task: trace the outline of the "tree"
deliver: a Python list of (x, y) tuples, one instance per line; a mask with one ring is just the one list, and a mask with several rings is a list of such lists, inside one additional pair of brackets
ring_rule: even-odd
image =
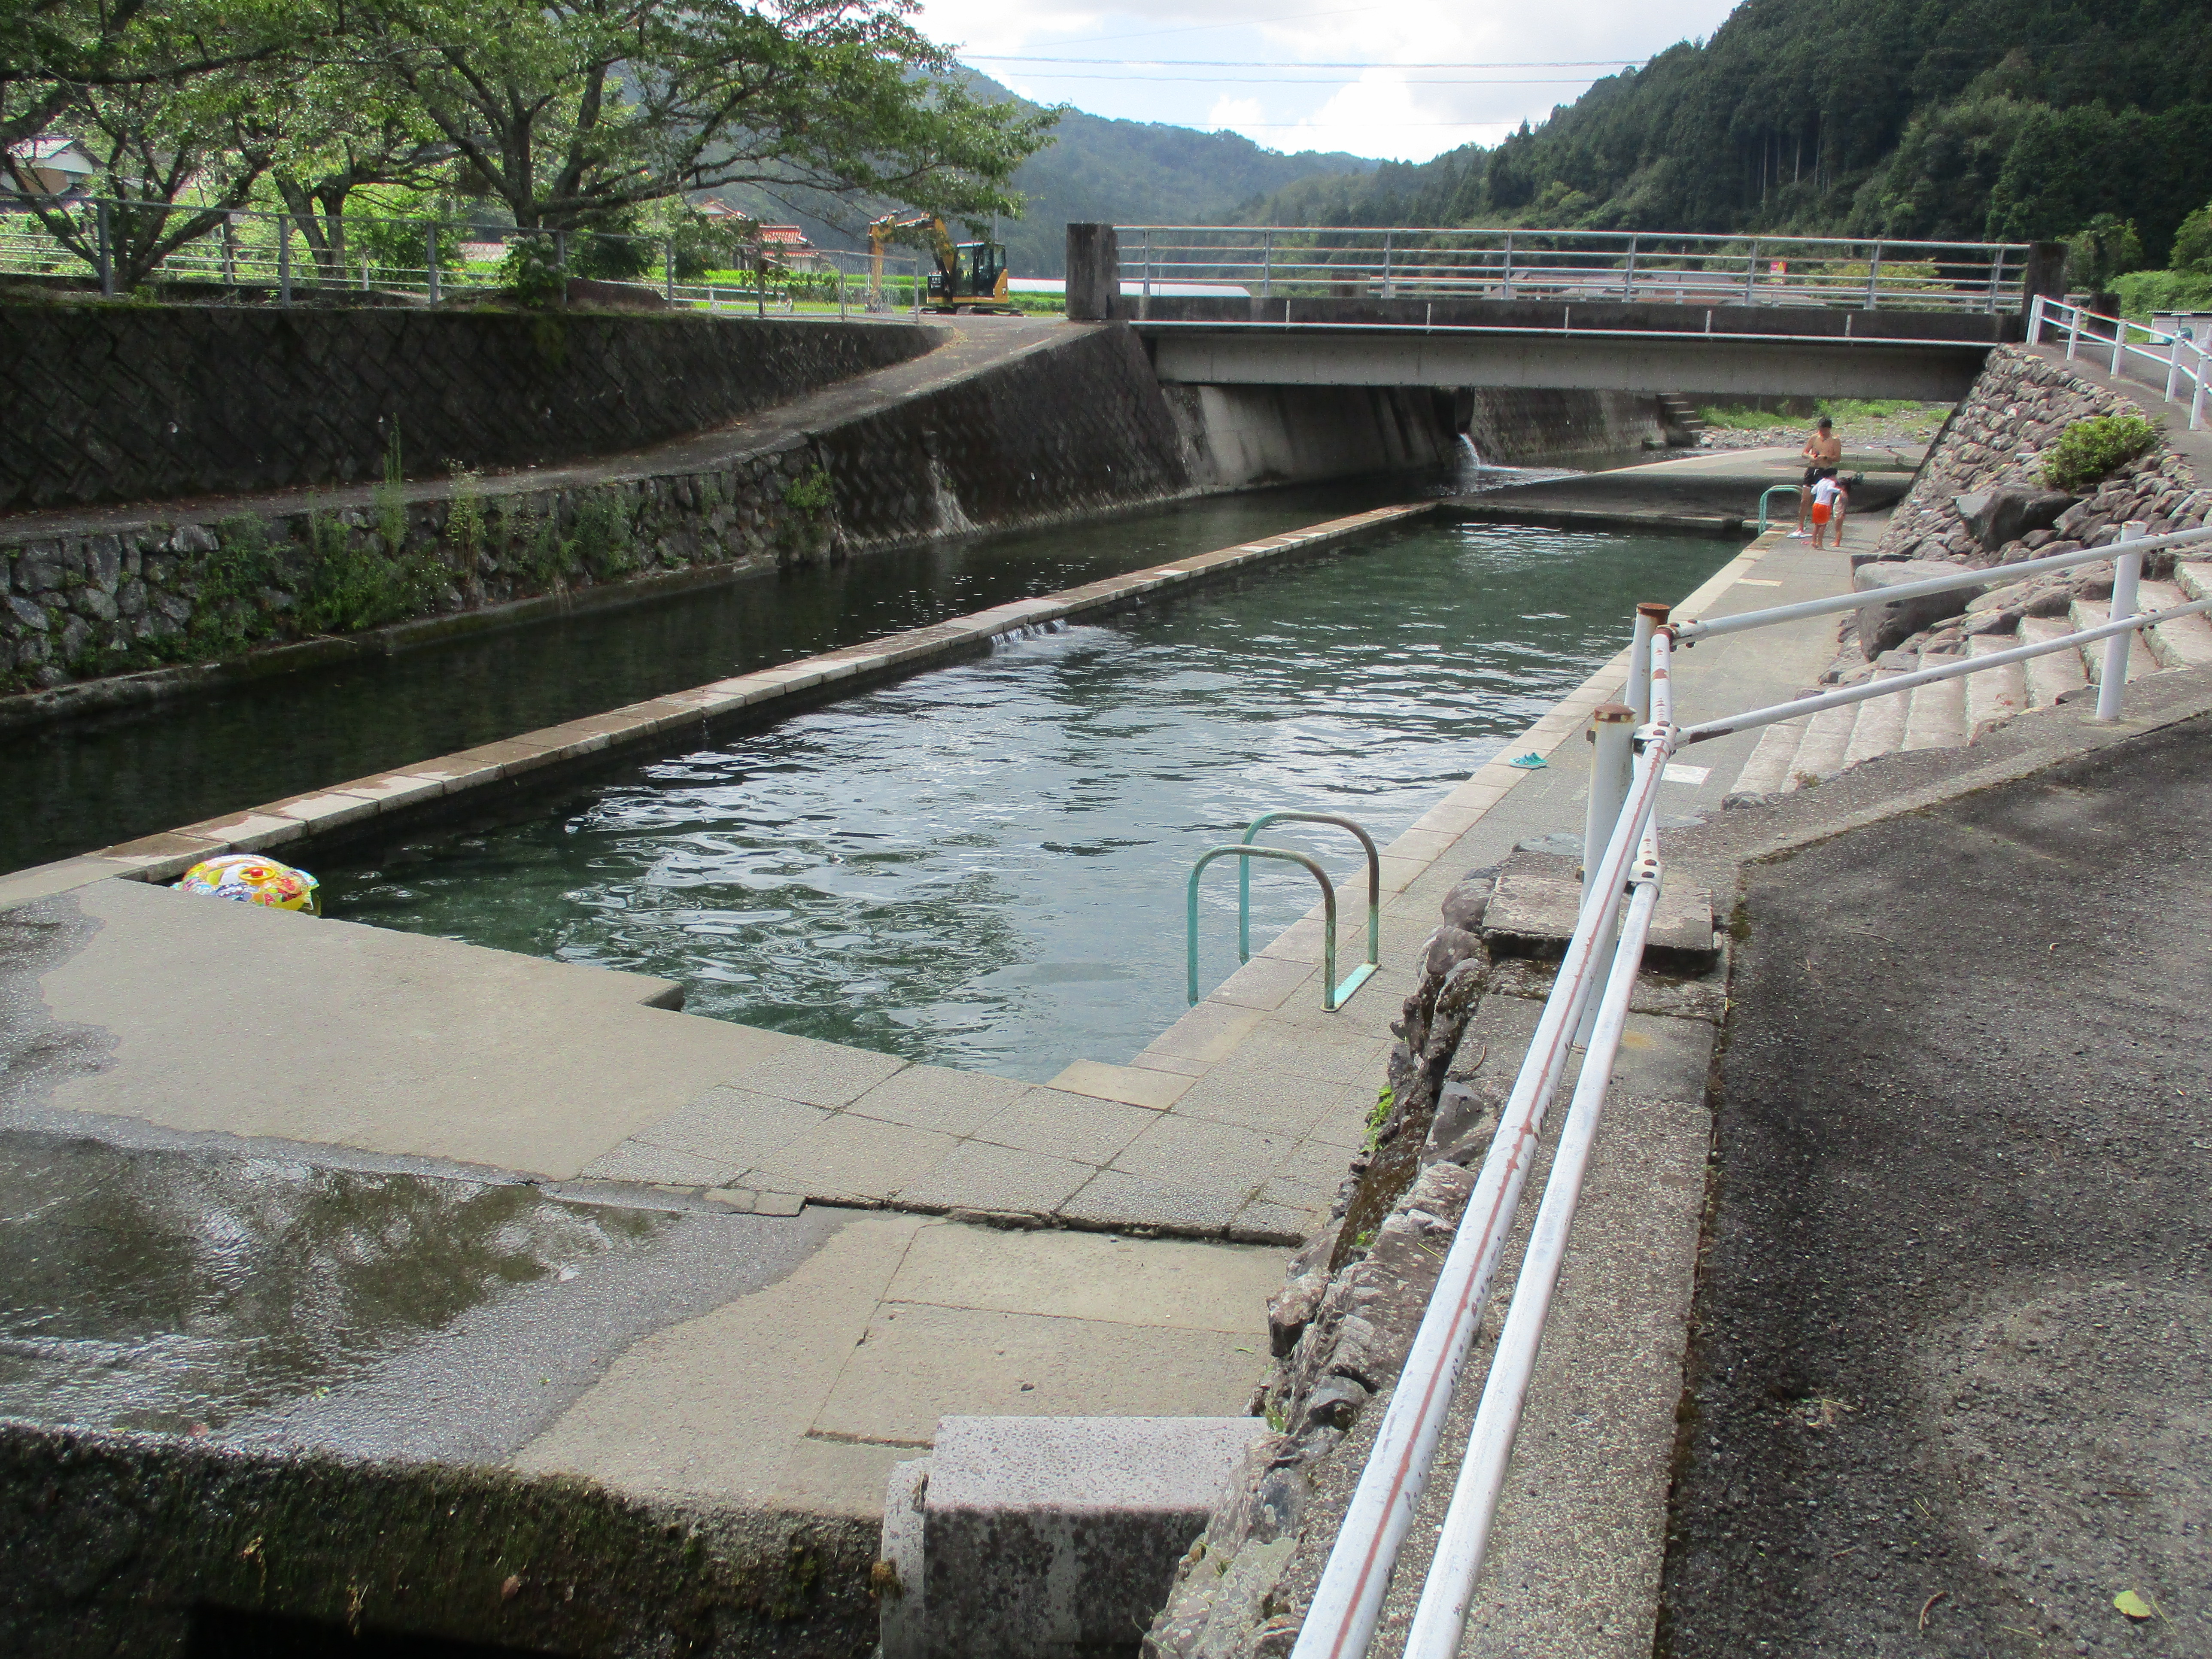
[(282, 7), (260, 0), (167, 0), (158, 6), (143, 0), (0, 0), (0, 155), (27, 137), (40, 135), (81, 98), (95, 92), (180, 85), (200, 76), (269, 60), (281, 54), (296, 38)]
[(732, 185), (884, 197), (966, 220), (1019, 210), (1006, 183), (1015, 167), (1044, 143), (1058, 112), (976, 99), (957, 82), (951, 58), (905, 21), (914, 0), (362, 0), (356, 23), (377, 67), (415, 100), (477, 185), (504, 203), (521, 228), (577, 229), (614, 222), (640, 204)]
[[(270, 177), (321, 272), (332, 280), (342, 279), (349, 258), (346, 211), (356, 191), (380, 185), (419, 190), (434, 182), (453, 150), (417, 106), (380, 76), (363, 76), (359, 64), (341, 52), (335, 61), (313, 66), (298, 79), (271, 88), (258, 125), (278, 154)], [(405, 264), (422, 264), (428, 251), (419, 246)]]

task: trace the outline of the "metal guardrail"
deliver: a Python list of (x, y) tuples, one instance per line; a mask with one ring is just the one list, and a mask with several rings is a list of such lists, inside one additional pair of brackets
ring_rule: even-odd
[(1136, 286), (1142, 318), (1156, 289), (1169, 284), (1234, 284), (1261, 301), (1294, 296), (1447, 300), (1555, 300), (1575, 303), (1644, 301), (1705, 306), (1777, 306), (1996, 313), (2022, 307), (2029, 245), (1552, 230), (1117, 225), (1123, 281)]
[[(301, 295), (356, 291), (414, 296), (428, 302), (501, 289), (501, 259), (515, 241), (550, 240), (555, 270), (570, 273), (587, 240), (622, 245), (661, 278), (617, 278), (617, 284), (657, 295), (668, 303), (703, 310), (749, 309), (762, 316), (808, 306), (843, 319), (906, 313), (918, 316), (926, 292), (920, 256), (885, 255), (879, 268), (870, 252), (814, 249), (806, 256), (824, 268), (808, 274), (770, 267), (765, 284), (751, 271), (741, 284), (678, 278), (676, 245), (667, 238), (484, 226), (419, 216), (344, 215), (349, 246), (343, 259), (313, 245), (302, 227), (303, 216), (241, 209), (216, 215), (208, 231), (167, 255), (153, 269), (152, 280), (207, 284), (268, 295), (283, 307)], [(47, 205), (46, 211), (65, 216), (77, 248), (47, 227), (21, 198), (0, 198), (0, 275), (66, 276), (97, 281), (106, 295), (116, 292), (114, 219), (120, 213), (190, 216), (204, 211), (194, 204), (100, 200)], [(362, 256), (354, 250), (365, 240), (386, 253), (412, 242), (421, 261)], [(499, 258), (447, 258), (442, 248), (500, 244)]]
[(2110, 559), (2116, 568), (2110, 621), (2043, 641), (1685, 726), (1674, 720), (1671, 660), (1677, 645), (1892, 599), (1986, 584), (1984, 570), (1707, 620), (1670, 621), (1665, 606), (1639, 605), (1632, 648), (1628, 701), (1643, 720), (1628, 743), (1609, 743), (1601, 708), (1590, 796), (1619, 808), (1590, 811), (1584, 841), (1585, 894), (1570, 942), (1304, 1620), (1291, 1659), (1358, 1659), (1368, 1651), (1391, 1573), (1423, 1492), (1465, 1360), (1516, 1218), (1521, 1191), (1548, 1109), (1574, 1048), (1583, 1048), (1583, 1066), (1474, 1419), (1461, 1471), (1406, 1642), (1406, 1659), (1456, 1659), (1617, 1054), (1663, 870), (1653, 812), (1667, 760), (1690, 744), (2103, 641), (2096, 718), (2116, 720), (2123, 709), (2132, 634), (2168, 620), (2212, 611), (2212, 599), (2141, 614), (2135, 609), (2143, 553), (2172, 547), (2212, 548), (2212, 526), (2152, 538), (2134, 520), (2117, 543), (2004, 568), (2005, 579)]
[[(1238, 845), (1212, 848), (1201, 856), (1188, 879), (1187, 892), (1187, 939), (1188, 1000), (1194, 1007), (1199, 1000), (1199, 880), (1206, 866), (1220, 857), (1233, 857), (1238, 860), (1239, 963), (1250, 960), (1250, 865), (1255, 858), (1297, 863), (1314, 875), (1323, 890), (1325, 919), (1322, 1006), (1325, 1012), (1335, 1012), (1379, 969), (1380, 863), (1378, 849), (1370, 832), (1352, 820), (1341, 815), (1298, 811), (1279, 811), (1261, 815), (1250, 823)], [(1366, 958), (1339, 983), (1335, 969), (1337, 902), (1334, 884), (1316, 859), (1294, 850), (1253, 845), (1254, 838), (1266, 826), (1278, 822), (1304, 822), (1328, 824), (1348, 830), (1362, 844), (1368, 866)]]
[[(2190, 431), (2203, 429), (2212, 353), (2205, 343), (2178, 331), (2169, 331), (2089, 311), (2085, 307), (2038, 295), (2031, 306), (2027, 333), (2028, 344), (2040, 343), (2047, 329), (2066, 332), (2069, 362), (2077, 359), (2085, 337), (2093, 347), (2110, 346), (2108, 372), (2115, 380), (2123, 377), (2130, 356), (2142, 359), (2148, 368), (2164, 370), (2163, 401), (2188, 401)], [(2140, 334), (2144, 341), (2139, 344), (2129, 337)], [(2162, 356), (2154, 348), (2161, 343), (2166, 349)]]

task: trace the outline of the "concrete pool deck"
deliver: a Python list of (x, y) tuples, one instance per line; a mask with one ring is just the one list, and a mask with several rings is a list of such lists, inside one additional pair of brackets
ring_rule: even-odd
[[(1242, 1413), (1268, 1364), (1265, 1299), (1281, 1283), (1281, 1248), (1318, 1225), (1365, 1130), (1395, 1016), (1444, 890), (1522, 841), (1579, 828), (1587, 712), (1620, 686), (1619, 659), (1522, 733), (1384, 852), (1382, 971), (1335, 1015), (1319, 1008), (1317, 915), (1291, 927), (1140, 1054), (1078, 1060), (1048, 1086), (960, 1073), (680, 1013), (669, 983), (331, 921), (198, 902), (149, 884), (221, 848), (279, 848), (389, 801), (424, 801), (538, 756), (605, 750), (609, 728), (533, 734), (456, 769), (436, 763), (1, 880), (0, 1042), (12, 1050), (0, 1128), (232, 1159), (259, 1156), (404, 1170), (455, 1182), (527, 1181), (556, 1199), (665, 1210), (781, 1244), (787, 1267), (646, 1331), (541, 1393), (530, 1356), (499, 1357), (478, 1390), (529, 1401), (488, 1454), (519, 1472), (584, 1475), (635, 1497), (867, 1522), (880, 1513), (885, 1474), (949, 1413), (1212, 1415)], [(1646, 1013), (1651, 1070), (1625, 1079), (1665, 1109), (1624, 1109), (1600, 1161), (1619, 1173), (1620, 1201), (1592, 1206), (1593, 1231), (1656, 1229), (1627, 1296), (1643, 1316), (1562, 1324), (1545, 1364), (1587, 1363), (1626, 1342), (1636, 1348), (1634, 1413), (1672, 1409), (1666, 1346), (1677, 1280), (1685, 1298), (1706, 1132), (1700, 1103), (1679, 1098), (1712, 1040), (1710, 1023)], [(992, 632), (1050, 617), (1036, 601), (669, 699), (623, 714), (672, 726), (894, 665), (896, 649), (967, 650)], [(1677, 670), (1681, 707), (1711, 712), (1795, 691), (1828, 662), (1833, 634), (1817, 623), (1701, 646)], [(1744, 550), (1678, 608), (1715, 615), (1846, 588), (1849, 558), (1770, 535)], [(291, 1431), (304, 1444), (405, 1444), (438, 1391), (385, 1386), (372, 1431), (324, 1432), (308, 1409)], [(1708, 775), (1667, 791), (1670, 816), (1716, 810), (1751, 740), (1728, 739), (1694, 757)], [(1280, 538), (1117, 580), (1155, 585), (1307, 544)], [(434, 1334), (405, 1359), (417, 1381), (460, 1363), (461, 1339)], [(1634, 1208), (1629, 1170), (1667, 1170), (1668, 1215)], [(1603, 1528), (1602, 1504), (1570, 1493), (1568, 1525)], [(1346, 903), (1344, 961), (1360, 958), (1364, 920)], [(542, 1318), (560, 1321), (567, 1285), (543, 1285)], [(1636, 1479), (1650, 1481), (1643, 1418), (1635, 1419)], [(1541, 769), (1504, 764), (1534, 750)]]

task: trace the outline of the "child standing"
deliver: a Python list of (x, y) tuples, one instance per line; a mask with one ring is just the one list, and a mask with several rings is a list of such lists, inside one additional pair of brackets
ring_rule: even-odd
[(1816, 549), (1822, 547), (1824, 534), (1832, 525), (1836, 546), (1840, 549), (1844, 521), (1848, 502), (1848, 493), (1837, 474), (1831, 473), (1814, 483), (1811, 491), (1812, 545)]

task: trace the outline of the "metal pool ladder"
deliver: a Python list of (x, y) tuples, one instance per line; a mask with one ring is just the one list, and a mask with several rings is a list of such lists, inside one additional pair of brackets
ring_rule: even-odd
[[(1240, 843), (1211, 848), (1200, 858), (1187, 884), (1187, 937), (1188, 1000), (1192, 1006), (1199, 1003), (1198, 899), (1200, 878), (1209, 863), (1225, 856), (1237, 859), (1239, 870), (1239, 963), (1250, 961), (1249, 872), (1253, 859), (1269, 859), (1297, 864), (1310, 872), (1322, 886), (1325, 906), (1322, 1007), (1334, 1012), (1376, 972), (1379, 963), (1379, 854), (1371, 836), (1356, 822), (1340, 815), (1293, 811), (1265, 813), (1250, 822)], [(1333, 883), (1316, 859), (1294, 850), (1253, 844), (1255, 835), (1269, 824), (1286, 821), (1326, 823), (1349, 830), (1362, 844), (1367, 858), (1369, 890), (1366, 959), (1339, 984), (1336, 976), (1337, 899)]]

